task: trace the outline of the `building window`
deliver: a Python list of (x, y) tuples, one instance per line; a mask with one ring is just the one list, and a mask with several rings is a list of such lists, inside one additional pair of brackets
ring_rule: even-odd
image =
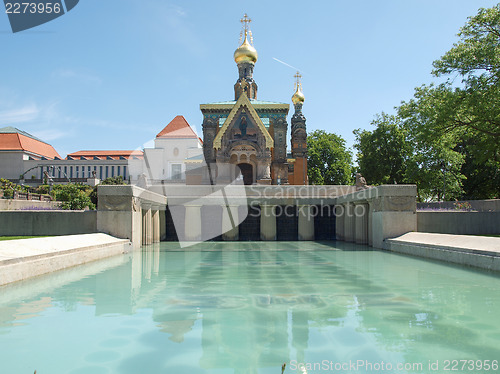
[(107, 179), (109, 176), (109, 166), (105, 166), (105, 178)]
[(114, 176), (115, 167), (113, 166), (111, 166), (111, 177), (115, 177)]
[(64, 177), (67, 178), (67, 166), (64, 166)]
[(73, 166), (70, 166), (69, 170), (70, 168), (70, 178), (73, 178)]
[(76, 166), (76, 178), (79, 178), (79, 166)]
[(58, 178), (61, 178), (62, 173), (61, 172), (61, 168), (59, 165), (58, 170)]
[(123, 175), (124, 179), (127, 179), (127, 166), (123, 166)]
[(100, 170), (99, 173), (99, 179), (101, 179), (102, 181), (103, 177), (103, 166), (100, 166), (99, 169)]
[(91, 170), (91, 166), (88, 166), (87, 170), (88, 172), (88, 177), (89, 179), (92, 175)]
[(121, 166), (117, 166), (117, 176), (120, 176), (121, 174)]
[(176, 180), (182, 179), (181, 178), (181, 164), (173, 164), (171, 167), (171, 171), (172, 171), (171, 175), (171, 179)]

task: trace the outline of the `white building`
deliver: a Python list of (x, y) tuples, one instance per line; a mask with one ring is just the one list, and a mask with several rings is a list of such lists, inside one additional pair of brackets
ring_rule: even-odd
[(202, 158), (203, 153), (201, 140), (192, 129), (183, 116), (176, 116), (155, 138), (155, 148), (147, 148), (143, 150), (84, 150), (68, 154), (66, 158), (62, 159), (55, 149), (49, 144), (21, 130), (11, 127), (0, 128), (0, 177), (32, 185), (42, 184), (47, 172), (53, 183), (62, 183), (75, 182), (84, 183), (95, 174), (96, 178), (103, 180), (109, 177), (121, 176), (132, 183), (136, 183), (140, 176), (144, 174), (147, 179), (156, 183), (160, 181), (181, 183), (185, 182), (186, 165), (193, 159)]
[[(0, 178), (16, 180), (29, 169), (27, 178), (40, 178), (40, 171), (35, 168), (39, 162), (42, 164), (46, 161), (61, 160), (60, 156), (54, 148), (49, 144), (28, 133), (13, 127), (0, 128)], [(35, 167), (34, 169), (29, 170), (31, 167)]]
[(157, 135), (154, 141), (154, 148), (144, 148), (144, 157), (141, 159), (129, 159), (131, 183), (136, 183), (143, 173), (151, 183), (158, 183), (162, 181), (170, 183), (185, 183), (186, 178), (185, 175), (187, 165), (194, 159), (202, 159), (203, 155), (203, 146), (202, 141), (193, 130), (183, 116), (178, 115)]

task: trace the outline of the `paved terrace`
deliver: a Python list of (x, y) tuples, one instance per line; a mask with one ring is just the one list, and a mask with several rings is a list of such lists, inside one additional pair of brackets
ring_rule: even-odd
[(385, 249), (398, 253), (431, 259), (480, 268), (489, 270), (500, 271), (500, 238), (494, 237), (489, 237), (445, 234), (411, 232), (395, 238), (385, 240)]
[(9, 283), (48, 273), (127, 252), (131, 250), (130, 240), (124, 239), (119, 239), (105, 234), (97, 233), (91, 234), (61, 236), (1, 241), (0, 246), (0, 286)]

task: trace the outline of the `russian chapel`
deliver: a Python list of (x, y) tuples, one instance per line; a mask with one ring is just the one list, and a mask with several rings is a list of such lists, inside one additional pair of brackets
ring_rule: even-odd
[(258, 58), (257, 52), (253, 45), (253, 39), (249, 25), (251, 21), (245, 14), (241, 21), (243, 25), (240, 37), (240, 45), (234, 53), (234, 59), (237, 65), (239, 75), (234, 87), (234, 100), (199, 105), (203, 115), (203, 148), (205, 160), (211, 166), (211, 173), (218, 183), (227, 183), (239, 177), (243, 179), (244, 184), (280, 184), (303, 185), (307, 184), (307, 163), (306, 120), (302, 112), (304, 97), (301, 86), (300, 75), (296, 74), (295, 92), (292, 97), (295, 111), (291, 119), (291, 154), (287, 152), (288, 125), (287, 118), (290, 104), (257, 100), (258, 85), (253, 78), (254, 68)]

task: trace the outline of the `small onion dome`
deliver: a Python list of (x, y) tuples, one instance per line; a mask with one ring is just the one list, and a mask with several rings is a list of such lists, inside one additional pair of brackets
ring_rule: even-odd
[(303, 103), (305, 101), (305, 97), (301, 90), (301, 89), (300, 85), (297, 85), (297, 88), (295, 93), (293, 94), (292, 99), (293, 104)]
[(234, 59), (237, 64), (241, 62), (247, 62), (254, 63), (258, 60), (258, 55), (256, 49), (248, 42), (247, 37), (245, 34), (245, 38), (243, 42), (240, 47), (235, 50), (234, 55)]

